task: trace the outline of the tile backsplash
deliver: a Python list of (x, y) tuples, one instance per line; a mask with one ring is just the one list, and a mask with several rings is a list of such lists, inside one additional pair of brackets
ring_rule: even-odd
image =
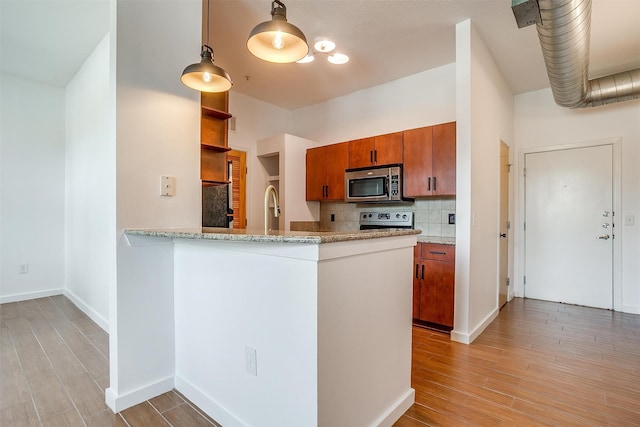
[(359, 214), (364, 211), (381, 212), (414, 211), (415, 228), (422, 230), (422, 234), (426, 236), (443, 237), (455, 237), (455, 226), (448, 223), (449, 214), (455, 214), (456, 200), (451, 197), (446, 198), (435, 198), (415, 200), (412, 204), (362, 204), (335, 202), (337, 203), (322, 202), (320, 208), (320, 229), (328, 231), (353, 231), (359, 229)]

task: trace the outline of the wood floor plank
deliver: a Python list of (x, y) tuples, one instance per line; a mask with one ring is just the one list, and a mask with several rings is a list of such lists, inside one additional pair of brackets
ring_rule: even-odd
[(42, 419), (42, 423), (43, 427), (83, 427), (86, 425), (78, 413), (74, 408), (69, 410), (65, 411)]
[(85, 418), (84, 421), (87, 427), (129, 427), (124, 420), (120, 414), (114, 414), (110, 409), (106, 409), (93, 415)]
[(160, 427), (171, 427), (163, 417), (147, 402), (143, 402), (143, 403), (127, 409), (121, 412), (121, 414), (126, 422), (132, 427), (145, 427), (149, 426)]
[(53, 373), (46, 375), (39, 375), (29, 379), (29, 384), (34, 402), (39, 415), (42, 419), (66, 410), (73, 409), (73, 405), (57, 376)]
[(40, 422), (36, 411), (32, 401), (23, 402), (4, 408), (0, 410), (0, 426), (23, 427), (39, 426)]
[(162, 414), (173, 427), (213, 427), (214, 425), (187, 403), (182, 404), (162, 413)]
[(105, 399), (104, 392), (86, 372), (63, 380), (64, 385), (81, 416), (85, 418), (89, 417), (108, 408), (105, 403)]
[(186, 402), (184, 399), (173, 390), (168, 392), (164, 393), (149, 400), (152, 405), (158, 412), (162, 413)]

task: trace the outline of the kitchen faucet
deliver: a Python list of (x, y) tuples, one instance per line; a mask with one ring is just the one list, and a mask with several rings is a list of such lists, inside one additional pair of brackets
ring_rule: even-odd
[(273, 198), (274, 208), (274, 217), (280, 217), (280, 211), (277, 191), (273, 185), (269, 185), (265, 190), (264, 205), (264, 224), (265, 234), (267, 234), (269, 229), (268, 224), (268, 213), (269, 207), (268, 208), (269, 197), (270, 192)]

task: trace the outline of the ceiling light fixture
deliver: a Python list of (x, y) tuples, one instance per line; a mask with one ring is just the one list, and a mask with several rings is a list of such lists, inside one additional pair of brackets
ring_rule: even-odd
[[(214, 64), (213, 59), (213, 50), (208, 44), (203, 44), (201, 48), (201, 62), (193, 64), (186, 67), (183, 72), (181, 78), (182, 83), (191, 88), (203, 92), (225, 92), (229, 90), (233, 84), (229, 75), (224, 69)], [(209, 0), (207, 0), (207, 34), (206, 43), (209, 39)]]
[(328, 61), (333, 64), (340, 65), (344, 64), (348, 62), (349, 62), (349, 58), (347, 55), (339, 53), (335, 53), (328, 56)]
[(319, 52), (326, 53), (333, 51), (335, 49), (336, 45), (333, 41), (325, 39), (317, 40), (314, 44), (314, 49)]
[(255, 56), (266, 61), (276, 63), (290, 63), (295, 62), (305, 57), (309, 51), (306, 39), (302, 31), (294, 25), (287, 22), (286, 15), (286, 7), (280, 0), (273, 0), (271, 8), (272, 20), (263, 22), (257, 25), (250, 33), (247, 43), (248, 50)]
[(317, 39), (314, 44), (312, 48), (305, 57), (295, 62), (298, 63), (306, 63), (313, 62), (315, 57), (315, 53), (321, 53), (327, 55), (327, 60), (331, 63), (337, 65), (341, 65), (349, 62), (349, 58), (347, 55), (340, 53), (335, 53), (329, 54), (335, 50), (336, 46), (335, 42), (327, 39)]

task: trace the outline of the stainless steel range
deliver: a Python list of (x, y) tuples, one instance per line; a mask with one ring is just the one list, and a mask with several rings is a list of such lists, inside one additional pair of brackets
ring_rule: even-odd
[(391, 228), (414, 229), (413, 212), (409, 211), (401, 211), (399, 212), (361, 212), (359, 222), (361, 230)]

